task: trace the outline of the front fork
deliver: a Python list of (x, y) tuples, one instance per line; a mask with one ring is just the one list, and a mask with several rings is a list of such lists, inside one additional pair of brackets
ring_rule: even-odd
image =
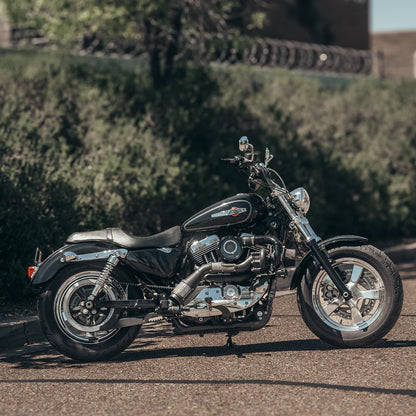
[(310, 225), (307, 218), (292, 207), (291, 203), (286, 199), (286, 195), (284, 193), (276, 191), (274, 194), (279, 200), (289, 215), (292, 221), (291, 224), (298, 229), (304, 238), (314, 257), (318, 263), (326, 272), (336, 287), (342, 295), (343, 298), (346, 302), (352, 298), (352, 294), (341, 277), (336, 269), (332, 267), (331, 260), (326, 250), (320, 248), (318, 242), (322, 240), (316, 234)]
[(326, 250), (322, 250), (319, 246), (316, 240), (312, 240), (307, 243), (313, 255), (319, 264), (326, 272), (336, 287), (342, 295), (343, 298), (346, 302), (352, 298), (352, 294), (341, 277), (336, 269), (332, 267), (331, 260)]

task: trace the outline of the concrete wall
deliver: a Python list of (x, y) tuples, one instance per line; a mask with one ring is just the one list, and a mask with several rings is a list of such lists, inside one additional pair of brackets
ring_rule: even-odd
[(410, 31), (406, 32), (389, 32), (371, 33), (371, 49), (382, 52), (384, 56), (384, 75), (388, 78), (415, 78), (414, 54), (416, 51), (416, 31)]
[(9, 24), (9, 20), (7, 15), (5, 7), (1, 0), (0, 1), (0, 47), (8, 47), (10, 46), (11, 34), (11, 29)]

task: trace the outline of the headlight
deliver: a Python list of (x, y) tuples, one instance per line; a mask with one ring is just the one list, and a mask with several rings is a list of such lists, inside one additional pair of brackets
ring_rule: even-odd
[(290, 192), (290, 193), (293, 197), (293, 199), (298, 208), (302, 211), (303, 215), (307, 213), (310, 207), (310, 198), (305, 188), (297, 188), (296, 189)]

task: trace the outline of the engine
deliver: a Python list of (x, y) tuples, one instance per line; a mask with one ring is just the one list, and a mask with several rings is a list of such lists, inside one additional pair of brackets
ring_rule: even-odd
[(213, 286), (199, 286), (197, 290), (199, 293), (192, 301), (187, 304), (183, 314), (184, 316), (198, 319), (218, 316), (228, 316), (229, 318), (238, 316), (243, 317), (248, 310), (257, 304), (267, 293), (269, 285), (267, 281), (256, 280), (249, 286), (243, 286), (225, 283), (221, 285)]
[(196, 266), (195, 271), (179, 283), (171, 293), (171, 297), (175, 302), (184, 305), (183, 316), (198, 320), (216, 317), (227, 321), (241, 318), (249, 314), (253, 314), (257, 306), (268, 293), (270, 285), (270, 277), (274, 275), (280, 263), (282, 248), (280, 243), (276, 238), (269, 236), (257, 236), (245, 234), (239, 237), (227, 236), (221, 238), (217, 235), (210, 235), (198, 241), (193, 242), (189, 249), (189, 254)]
[(224, 237), (220, 239), (217, 235), (211, 235), (203, 239), (193, 243), (190, 248), (190, 254), (196, 265), (200, 266), (207, 263), (220, 261), (231, 262), (236, 262), (244, 255), (244, 250), (241, 242), (239, 238), (232, 236)]

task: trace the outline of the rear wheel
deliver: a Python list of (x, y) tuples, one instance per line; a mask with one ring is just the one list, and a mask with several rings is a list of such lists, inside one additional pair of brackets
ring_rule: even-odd
[[(47, 290), (42, 293), (38, 300), (38, 311), (42, 329), (49, 342), (59, 351), (65, 355), (81, 361), (95, 361), (107, 359), (119, 353), (129, 346), (140, 330), (140, 326), (124, 328), (116, 328), (116, 323), (120, 316), (121, 311), (113, 308), (100, 308), (88, 301), (88, 297), (91, 293), (99, 276), (103, 266), (90, 264), (69, 266), (61, 271), (52, 281)], [(115, 268), (112, 273), (112, 277), (108, 280), (96, 300), (105, 301), (126, 300), (127, 296), (123, 284), (130, 282), (128, 277)]]
[(339, 272), (352, 294), (352, 299), (345, 301), (325, 271), (311, 264), (305, 277), (298, 289), (298, 305), (303, 319), (310, 329), (320, 338), (330, 344), (343, 347), (361, 347), (371, 344), (387, 334), (396, 322), (400, 314), (403, 300), (403, 294), (401, 280), (395, 266), (385, 254), (374, 247), (368, 245), (356, 247), (340, 247), (329, 251), (330, 256), (333, 260), (333, 265)]

